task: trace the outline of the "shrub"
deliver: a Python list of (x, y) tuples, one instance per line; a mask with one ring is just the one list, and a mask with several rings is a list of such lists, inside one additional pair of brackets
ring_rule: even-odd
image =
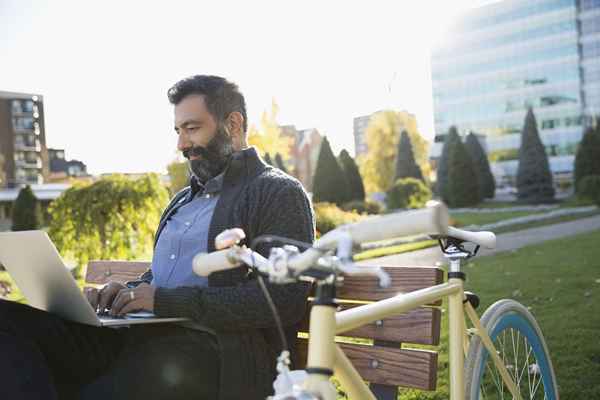
[(315, 202), (331, 202), (340, 205), (351, 200), (348, 183), (345, 175), (342, 169), (332, 151), (326, 136), (324, 137), (320, 149), (313, 180), (313, 198)]
[(355, 212), (345, 211), (339, 208), (335, 204), (324, 202), (319, 203), (315, 203), (314, 207), (316, 218), (316, 228), (318, 233), (323, 234), (338, 227), (338, 226), (358, 221), (364, 217)]
[(456, 127), (452, 126), (446, 136), (440, 157), (438, 161), (436, 185), (435, 191), (438, 197), (440, 197), (444, 202), (448, 203), (449, 199), (449, 159), (450, 151), (454, 144), (461, 142), (461, 140)]
[(452, 207), (463, 207), (476, 205), (481, 200), (477, 177), (474, 164), (465, 146), (462, 142), (456, 142), (450, 150), (448, 166), (449, 165), (448, 205)]
[(578, 196), (584, 199), (588, 199), (593, 201), (596, 205), (600, 206), (600, 175), (589, 175), (582, 178), (579, 183), (579, 189)]
[(598, 125), (594, 128), (588, 128), (581, 141), (578, 146), (575, 159), (574, 170), (574, 178), (576, 191), (579, 191), (579, 184), (582, 179), (590, 175), (600, 175), (600, 125)]
[(345, 211), (352, 211), (356, 212), (360, 214), (379, 214), (383, 211), (383, 207), (380, 203), (373, 201), (365, 200), (367, 201), (352, 201), (344, 204), (341, 208)]
[(431, 199), (432, 194), (431, 191), (421, 180), (413, 178), (398, 179), (387, 193), (386, 201), (388, 209), (407, 208), (420, 208), (424, 206), (427, 201)]

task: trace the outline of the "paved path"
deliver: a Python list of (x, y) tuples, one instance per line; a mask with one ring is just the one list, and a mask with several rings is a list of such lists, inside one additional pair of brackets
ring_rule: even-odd
[[(514, 250), (529, 245), (538, 243), (549, 240), (565, 237), (596, 230), (600, 230), (600, 216), (596, 216), (567, 222), (501, 234), (497, 236), (497, 248), (493, 250), (481, 249), (479, 254), (484, 255), (489, 255), (504, 251)], [(366, 265), (397, 265), (430, 266), (435, 265), (436, 262), (441, 262), (445, 261), (438, 246), (412, 252), (388, 256), (362, 261), (359, 263)]]

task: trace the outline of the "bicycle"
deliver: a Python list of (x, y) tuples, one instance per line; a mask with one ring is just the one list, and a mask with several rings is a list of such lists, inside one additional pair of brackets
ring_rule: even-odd
[[(553, 400), (559, 398), (553, 366), (541, 331), (535, 319), (526, 307), (513, 300), (506, 299), (498, 301), (486, 309), (480, 321), (475, 310), (478, 300), (475, 295), (464, 291), (465, 273), (461, 271), (461, 262), (476, 255), (480, 247), (495, 248), (496, 238), (492, 232), (471, 232), (448, 226), (448, 211), (443, 203), (436, 202), (423, 209), (376, 217), (338, 228), (322, 236), (313, 246), (302, 252), (295, 246), (286, 245), (272, 249), (268, 259), (239, 243), (244, 237), (243, 231), (236, 229), (225, 231), (216, 238), (218, 251), (208, 254), (198, 254), (194, 260), (194, 270), (197, 274), (205, 276), (215, 271), (236, 267), (244, 263), (268, 278), (270, 282), (280, 284), (305, 280), (316, 282), (316, 295), (310, 315), (308, 354), (306, 373), (296, 373), (296, 383), (289, 370), (289, 354), (284, 351), (278, 359), (279, 389), (271, 400), (315, 399), (332, 400), (336, 398), (336, 391), (329, 378), (334, 374), (350, 399), (376, 399), (345, 355), (335, 342), (335, 335), (390, 316), (399, 314), (448, 297), (449, 336), (450, 400), (499, 398), (528, 399), (544, 399)], [(343, 275), (375, 275), (382, 286), (389, 284), (389, 276), (380, 268), (355, 265), (352, 260), (353, 247), (360, 243), (423, 233), (429, 234), (438, 239), (442, 251), (449, 260), (448, 278), (447, 282), (336, 313), (335, 290)], [(472, 328), (467, 327), (465, 314), (471, 322)]]

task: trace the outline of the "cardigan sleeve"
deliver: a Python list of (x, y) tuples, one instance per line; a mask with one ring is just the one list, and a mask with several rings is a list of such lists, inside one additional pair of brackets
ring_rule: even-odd
[[(265, 328), (275, 326), (275, 322), (266, 299), (256, 279), (251, 279), (237, 286), (197, 288), (199, 287), (158, 288), (155, 295), (155, 313), (160, 316), (174, 316), (187, 317), (217, 331), (240, 331), (247, 329)], [(259, 198), (264, 199), (263, 203), (257, 206), (259, 211), (255, 212), (255, 218), (251, 219), (254, 237), (264, 234), (273, 234), (311, 243), (314, 239), (314, 219), (312, 209), (306, 193), (296, 180), (286, 180), (274, 190), (265, 190)], [(277, 309), (283, 326), (292, 326), (301, 320), (305, 312), (306, 300), (310, 287), (308, 283), (294, 283), (283, 285), (272, 285), (265, 281), (269, 292)], [(257, 250), (266, 257), (272, 245), (263, 245)]]

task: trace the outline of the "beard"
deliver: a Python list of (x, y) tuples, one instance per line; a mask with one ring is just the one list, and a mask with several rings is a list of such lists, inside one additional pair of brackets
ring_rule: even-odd
[[(234, 151), (231, 138), (222, 126), (219, 126), (215, 135), (206, 146), (194, 146), (183, 151), (183, 156), (189, 161), (188, 165), (191, 173), (202, 183), (204, 184), (209, 180), (224, 171), (228, 164)], [(190, 159), (191, 156), (196, 156), (196, 159)]]

